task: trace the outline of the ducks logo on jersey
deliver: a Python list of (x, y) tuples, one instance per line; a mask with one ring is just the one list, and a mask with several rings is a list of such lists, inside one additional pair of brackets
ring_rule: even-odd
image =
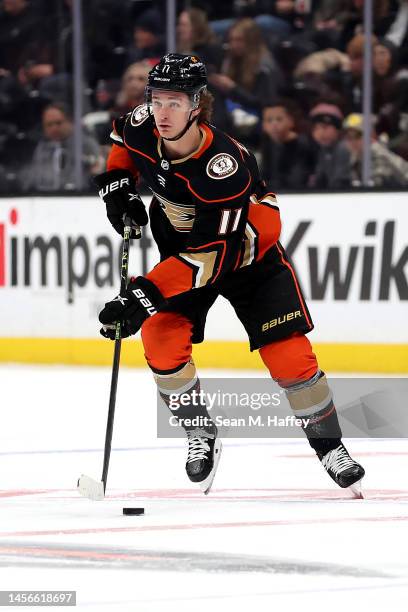
[(133, 111), (131, 117), (131, 125), (135, 127), (136, 127), (142, 124), (149, 116), (149, 112), (146, 104), (144, 104), (137, 106)]
[(220, 153), (211, 158), (207, 165), (206, 169), (207, 175), (214, 179), (222, 179), (231, 176), (236, 172), (238, 168), (238, 164), (236, 160), (230, 155), (226, 153)]

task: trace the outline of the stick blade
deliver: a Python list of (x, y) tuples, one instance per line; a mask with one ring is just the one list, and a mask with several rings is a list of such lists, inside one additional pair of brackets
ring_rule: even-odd
[(104, 485), (102, 481), (97, 481), (90, 477), (86, 475), (82, 474), (78, 480), (77, 487), (79, 493), (83, 496), (95, 501), (99, 501), (104, 499), (105, 495), (104, 489)]

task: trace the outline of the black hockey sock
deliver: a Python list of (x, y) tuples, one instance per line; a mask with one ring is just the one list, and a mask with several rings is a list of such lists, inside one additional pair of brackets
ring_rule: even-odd
[(216, 435), (216, 427), (209, 414), (200, 387), (200, 382), (197, 376), (194, 363), (191, 360), (173, 372), (153, 372), (158, 388), (161, 397), (171, 412), (177, 419), (178, 423), (185, 429), (186, 433), (193, 431), (206, 432), (212, 435)]
[(332, 400), (328, 407), (310, 417), (310, 422), (303, 429), (308, 439), (310, 445), (319, 455), (323, 455), (337, 447), (340, 443), (342, 434), (339, 424), (336, 410)]
[(319, 371), (310, 379), (291, 386), (285, 389), (290, 404), (295, 415), (308, 423), (302, 427), (308, 439), (310, 445), (320, 457), (339, 445), (341, 440), (342, 434), (333, 400), (331, 392), (327, 384), (326, 378), (323, 372)]

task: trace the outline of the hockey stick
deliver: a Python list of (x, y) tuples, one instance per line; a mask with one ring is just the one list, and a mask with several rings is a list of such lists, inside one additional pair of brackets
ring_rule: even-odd
[[(104, 450), (103, 468), (101, 481), (98, 481), (86, 475), (82, 474), (78, 480), (77, 487), (80, 494), (92, 500), (103, 500), (105, 495), (111, 450), (117, 387), (120, 360), (121, 346), (121, 324), (117, 321), (115, 333), (115, 342), (111, 381), (108, 416), (106, 430)], [(124, 233), (122, 249), (120, 295), (124, 296), (127, 286), (130, 238), (132, 229), (131, 224), (131, 219), (126, 216), (124, 220)], [(140, 228), (135, 231), (140, 235)]]

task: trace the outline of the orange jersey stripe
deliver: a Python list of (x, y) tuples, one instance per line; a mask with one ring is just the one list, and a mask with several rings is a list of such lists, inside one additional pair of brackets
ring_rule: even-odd
[(213, 133), (210, 129), (206, 124), (200, 124), (199, 127), (204, 131), (206, 135), (206, 139), (204, 145), (198, 150), (196, 154), (192, 156), (193, 159), (197, 159), (209, 148), (212, 143), (214, 137)]
[(165, 298), (168, 298), (185, 292), (191, 289), (193, 285), (193, 270), (188, 266), (173, 255), (154, 267), (152, 271), (145, 276), (156, 285)]
[(190, 184), (190, 181), (185, 177), (179, 173), (173, 173), (178, 177), (185, 181), (187, 184), (188, 189), (192, 192), (195, 197), (202, 201), (206, 203), (217, 203), (232, 200), (243, 195), (250, 185), (251, 181), (251, 177), (250, 175), (247, 183), (245, 187), (240, 193), (224, 198), (211, 200), (205, 199), (198, 195), (193, 189)]
[(129, 155), (126, 149), (123, 147), (113, 144), (110, 151), (106, 164), (106, 168), (108, 171), (116, 169), (127, 169), (135, 175), (138, 176), (139, 172)]
[(278, 241), (281, 230), (281, 223), (280, 214), (278, 209), (263, 205), (260, 203), (256, 204), (250, 203), (248, 215), (248, 220), (258, 232), (258, 247), (257, 260), (260, 260), (271, 247)]

